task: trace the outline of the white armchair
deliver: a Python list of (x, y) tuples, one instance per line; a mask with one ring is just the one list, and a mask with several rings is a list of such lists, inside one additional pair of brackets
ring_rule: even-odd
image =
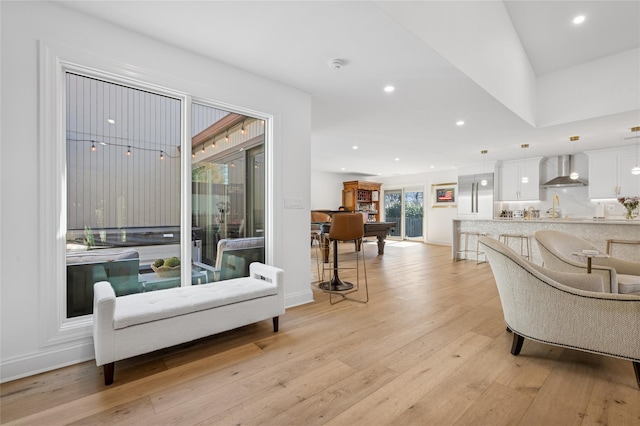
[[(591, 243), (570, 233), (554, 230), (541, 230), (536, 232), (534, 236), (538, 245), (545, 268), (553, 270), (567, 272), (578, 272), (587, 273), (587, 264), (572, 257), (571, 253), (583, 250), (598, 250)], [(592, 273), (603, 276), (605, 284), (605, 291), (613, 293), (632, 294), (640, 294), (640, 262), (633, 262), (611, 257), (598, 257), (592, 259)]]
[(507, 246), (490, 237), (480, 237), (480, 243), (484, 248), (495, 278), (507, 327), (513, 334), (512, 355), (519, 355), (525, 337), (544, 343), (592, 353), (610, 356), (632, 361), (637, 382), (640, 388), (640, 297), (634, 295), (614, 294), (602, 292), (604, 288), (602, 276), (583, 273), (567, 273), (549, 270), (525, 260)]

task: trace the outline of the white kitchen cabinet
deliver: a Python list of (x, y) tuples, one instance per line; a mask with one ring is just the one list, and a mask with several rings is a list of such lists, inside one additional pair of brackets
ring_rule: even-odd
[[(524, 160), (519, 160), (503, 161), (498, 168), (498, 199), (501, 201), (534, 201), (540, 199), (539, 193), (540, 177), (540, 165), (541, 157), (537, 157)], [(525, 176), (529, 178), (527, 183), (522, 183), (522, 177)]]
[(636, 154), (635, 147), (620, 148), (592, 151), (585, 152), (589, 158), (589, 199), (616, 198), (620, 196), (629, 196), (640, 195), (640, 175), (635, 175), (631, 174), (631, 170), (636, 164)]

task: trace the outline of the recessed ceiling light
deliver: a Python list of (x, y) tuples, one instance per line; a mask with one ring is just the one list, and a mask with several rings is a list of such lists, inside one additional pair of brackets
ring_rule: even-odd
[(436, 167), (434, 165), (430, 165), (431, 170), (432, 169)]
[(458, 120), (456, 123), (457, 126), (462, 126), (466, 123), (462, 120)]
[(358, 146), (353, 146), (352, 148), (353, 150), (357, 150), (358, 148)]
[(344, 171), (347, 169), (344, 167), (342, 167), (341, 170)]
[(400, 161), (400, 159), (399, 158), (395, 158), (395, 161)]
[(577, 25), (583, 23), (585, 20), (585, 16), (583, 15), (578, 15), (580, 16), (576, 16), (573, 20), (573, 23)]
[(113, 124), (115, 124), (115, 120), (113, 119), (109, 119), (111, 118), (107, 119), (108, 123)]
[(390, 85), (384, 87), (384, 91), (387, 93), (390, 93), (394, 91), (395, 89), (395, 87)]

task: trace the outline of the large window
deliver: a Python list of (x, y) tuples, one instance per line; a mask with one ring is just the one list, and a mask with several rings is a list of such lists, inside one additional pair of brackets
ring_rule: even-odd
[[(247, 275), (250, 261), (264, 261), (265, 164), (264, 157), (264, 120), (195, 103), (183, 109), (188, 100), (139, 87), (132, 87), (75, 72), (66, 72), (66, 230), (67, 252), (66, 318), (91, 314), (94, 282), (108, 280), (118, 296), (185, 285), (194, 285)], [(183, 194), (190, 187), (192, 212), (186, 214)], [(185, 182), (181, 166), (191, 161), (191, 182)], [(183, 141), (183, 123), (190, 118), (191, 140)], [(183, 230), (185, 223), (189, 224), (189, 233)]]

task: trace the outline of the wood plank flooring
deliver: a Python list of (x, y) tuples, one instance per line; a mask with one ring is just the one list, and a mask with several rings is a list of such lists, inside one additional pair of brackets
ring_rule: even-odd
[[(336, 425), (640, 425), (640, 395), (630, 362), (526, 341), (518, 357), (510, 355), (511, 337), (505, 330), (500, 303), (489, 264), (450, 260), (450, 247), (388, 241), (384, 255), (379, 257), (374, 243), (365, 244), (371, 302), (365, 305), (347, 301), (330, 306), (327, 295), (314, 289), (315, 303), (288, 309), (280, 321), (280, 331), (273, 334), (270, 320), (204, 339), (116, 363), (115, 384), (105, 388), (101, 370), (91, 361), (1, 385), (0, 422), (4, 424), (99, 424)], [(340, 244), (341, 262), (348, 264), (353, 244)], [(315, 252), (312, 248), (311, 278), (316, 274)]]

